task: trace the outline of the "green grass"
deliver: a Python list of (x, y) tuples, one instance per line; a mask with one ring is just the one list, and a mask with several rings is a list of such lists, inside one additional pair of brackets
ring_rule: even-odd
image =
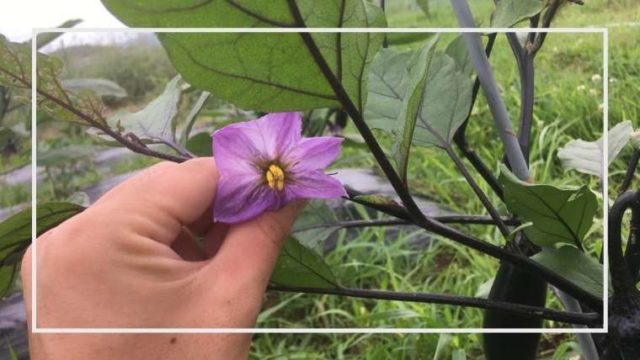
[[(558, 16), (552, 25), (555, 27), (605, 27), (632, 22), (637, 22), (640, 17), (640, 10), (636, 0), (588, 0), (583, 7), (569, 3), (561, 8)], [(448, 0), (433, 0), (429, 17), (412, 1), (408, 0), (395, 1), (387, 1), (388, 24), (392, 27), (428, 27), (432, 28), (443, 27), (457, 27), (456, 19)], [(477, 24), (482, 27), (490, 27), (490, 18), (494, 8), (493, 1), (489, 0), (468, 1)]]
[[(617, 45), (614, 49), (610, 62), (610, 120), (611, 126), (625, 120), (632, 121), (634, 128), (639, 130), (640, 126), (640, 58), (638, 50), (640, 46), (640, 27), (616, 28), (610, 35), (616, 39)], [(626, 147), (621, 153), (618, 159), (611, 164), (609, 175), (609, 199), (614, 199), (617, 195), (629, 162), (632, 151), (631, 147)], [(635, 186), (637, 189), (640, 174), (636, 171), (635, 180)]]

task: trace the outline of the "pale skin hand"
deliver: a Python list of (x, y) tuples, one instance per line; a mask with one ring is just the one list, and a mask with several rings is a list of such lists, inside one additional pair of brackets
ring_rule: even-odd
[[(38, 238), (37, 259), (32, 259), (30, 248), (23, 259), (22, 271), (27, 317), (31, 321), (31, 261), (37, 261), (37, 327), (52, 328), (102, 328), (253, 327), (260, 309), (263, 296), (280, 249), (302, 204), (292, 203), (279, 211), (265, 213), (253, 220), (232, 226), (212, 225), (211, 207), (218, 175), (213, 158), (199, 158), (181, 164), (163, 163), (156, 165), (116, 187), (85, 211)], [(250, 346), (250, 334), (197, 335), (159, 334), (114, 335), (110, 334), (77, 335), (63, 334), (30, 334), (31, 359), (234, 359), (246, 357)], [(204, 236), (204, 251), (193, 243), (189, 232)]]

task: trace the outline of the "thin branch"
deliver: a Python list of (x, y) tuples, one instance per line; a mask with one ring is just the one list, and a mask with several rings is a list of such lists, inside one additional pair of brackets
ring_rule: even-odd
[(472, 297), (440, 294), (420, 293), (413, 293), (389, 291), (348, 288), (322, 288), (294, 287), (270, 285), (268, 290), (287, 292), (297, 292), (314, 294), (335, 295), (380, 300), (393, 300), (423, 303), (444, 304), (494, 310), (514, 315), (525, 316), (575, 324), (580, 324), (597, 326), (602, 323), (602, 319), (600, 315), (596, 313), (576, 313), (549, 309), (541, 307), (525, 305), (514, 303)]
[[(603, 300), (586, 291), (560, 275), (525, 256), (505, 250), (500, 247), (478, 240), (456, 230), (445, 226), (441, 222), (436, 222), (441, 226), (432, 230), (423, 223), (416, 223), (416, 225), (429, 231), (501, 260), (509, 262), (539, 276), (545, 280), (575, 297), (597, 311), (603, 307)], [(399, 205), (395, 206), (387, 206), (378, 204), (368, 203), (360, 199), (351, 197), (351, 201), (365, 205), (387, 214), (401, 219), (410, 220), (408, 211)], [(349, 196), (358, 196), (357, 192), (347, 189)]]
[(640, 207), (640, 192), (627, 191), (618, 197), (609, 211), (608, 243), (609, 241), (608, 252), (610, 264), (611, 280), (615, 295), (619, 295), (632, 292), (637, 291), (633, 277), (623, 255), (621, 233), (623, 215), (629, 208)]
[[(438, 216), (434, 217), (435, 220), (440, 222), (444, 224), (448, 223), (455, 224), (474, 224), (495, 225), (494, 219), (490, 216), (468, 215), (450, 215), (448, 216)], [(505, 225), (512, 226), (518, 226), (521, 224), (519, 220), (512, 218), (502, 217), (501, 220)]]
[[(540, 18), (540, 14), (535, 15), (529, 19), (529, 27), (533, 29), (537, 28), (539, 26)], [(535, 38), (538, 33), (536, 32), (530, 32), (527, 36), (527, 41), (524, 46), (528, 46), (528, 44), (532, 44), (535, 40)]]
[[(480, 81), (478, 77), (476, 77), (472, 91), (472, 100), (467, 117), (454, 136), (454, 141), (462, 153), (465, 157), (493, 190), (500, 199), (503, 199), (503, 191), (495, 176), (473, 149), (467, 141), (466, 136), (466, 129), (474, 107), (480, 87)], [(497, 34), (493, 33), (488, 35), (488, 41), (485, 50), (488, 58), (491, 54), (496, 37)]]
[(622, 184), (620, 190), (619, 194), (626, 192), (629, 188), (633, 180), (636, 175), (636, 171), (638, 167), (640, 160), (640, 147), (634, 150), (632, 155)]
[(337, 227), (345, 229), (348, 228), (357, 228), (376, 227), (380, 227), (400, 225), (413, 225), (412, 223), (406, 220), (398, 219), (380, 219), (378, 220), (363, 220), (341, 221), (330, 223), (326, 223), (304, 227), (295, 229), (295, 233), (296, 232), (306, 231), (316, 229), (323, 229), (329, 227)]
[(157, 137), (151, 137), (151, 140), (154, 140), (165, 145), (173, 150), (180, 155), (186, 158), (193, 158), (196, 156), (190, 152), (185, 148), (178, 144), (173, 141), (170, 140)]
[(521, 104), (518, 137), (518, 141), (527, 164), (529, 163), (530, 144), (531, 132), (533, 117), (535, 81), (534, 64), (534, 55), (525, 48), (522, 47), (516, 34), (514, 33), (507, 33), (506, 35), (517, 63), (520, 80), (520, 94)]
[[(40, 89), (36, 89), (37, 93), (61, 107), (72, 114), (85, 121), (90, 125), (97, 128), (134, 152), (139, 153), (144, 155), (161, 159), (180, 163), (190, 159), (187, 157), (180, 157), (155, 151), (149, 148), (144, 144), (127, 140), (125, 136), (115, 131), (108, 126), (88, 115), (76, 108), (71, 104), (64, 101)], [(31, 81), (23, 77), (19, 77), (8, 71), (0, 67), (0, 71), (20, 82), (27, 88), (31, 88), (32, 84)]]
[(446, 151), (458, 170), (463, 176), (490, 215), (494, 220), (496, 225), (504, 237), (506, 237), (511, 233), (502, 220), (500, 215), (487, 196), (482, 190), (466, 168), (458, 156), (451, 148), (447, 148)]
[(522, 67), (518, 70), (520, 71), (521, 89), (521, 101), (520, 120), (518, 134), (518, 140), (527, 164), (529, 163), (530, 147), (531, 132), (533, 121), (534, 95), (535, 86), (534, 67), (534, 56), (528, 52), (525, 52), (522, 61)]
[[(549, 28), (553, 19), (557, 13), (558, 10), (562, 2), (561, 0), (550, 0), (547, 10), (544, 12), (541, 27), (544, 28)], [(547, 36), (547, 32), (539, 32), (529, 51), (531, 52), (533, 56), (537, 53), (542, 46)]]
[[(320, 224), (296, 229), (295, 231), (304, 231), (329, 227), (352, 228), (395, 226), (415, 225), (408, 220), (395, 218), (393, 219), (359, 220), (342, 221), (331, 223)], [(491, 216), (473, 215), (466, 216), (466, 215), (452, 215), (448, 216), (444, 216), (432, 217), (442, 223), (463, 224), (497, 225)], [(517, 226), (521, 224), (518, 220), (510, 218), (500, 218), (505, 225)]]
[(126, 147), (134, 152), (148, 156), (179, 163), (188, 160), (188, 157), (172, 155), (155, 151), (149, 148), (145, 145), (141, 143), (130, 141), (123, 135), (115, 131), (108, 126), (97, 121), (92, 116), (88, 115), (71, 105), (40, 89), (36, 89), (39, 94), (83, 120), (102, 131)]
[[(507, 109), (502, 99), (488, 59), (483, 49), (479, 33), (465, 33), (462, 35), (466, 43), (473, 65), (479, 78), (501, 139), (514, 174), (520, 179), (524, 181), (529, 180), (529, 176), (528, 167), (515, 134), (512, 129)], [(475, 27), (475, 23), (471, 14), (469, 6), (466, 0), (450, 0), (456, 14), (460, 27), (469, 28)]]
[(635, 284), (640, 280), (640, 202), (632, 206), (632, 215), (631, 219), (628, 239), (624, 257), (632, 277)]

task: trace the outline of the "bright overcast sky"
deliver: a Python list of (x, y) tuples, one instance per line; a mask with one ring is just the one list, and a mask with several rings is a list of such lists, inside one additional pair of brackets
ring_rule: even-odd
[(31, 28), (50, 28), (55, 27), (68, 20), (75, 19), (80, 19), (84, 21), (76, 27), (103, 28), (120, 28), (124, 26), (106, 10), (100, 0), (0, 0), (6, 4), (0, 12), (0, 33), (15, 41), (25, 40), (31, 37)]

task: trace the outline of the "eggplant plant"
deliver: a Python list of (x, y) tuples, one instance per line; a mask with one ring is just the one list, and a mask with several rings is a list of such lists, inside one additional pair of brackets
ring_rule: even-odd
[[(167, 83), (164, 92), (140, 111), (110, 114), (94, 89), (65, 87), (60, 77), (62, 61), (38, 52), (35, 85), (39, 110), (59, 120), (83, 124), (91, 135), (149, 157), (178, 162), (211, 154), (211, 138), (191, 133), (200, 112), (212, 96), (258, 115), (275, 112), (303, 112), (305, 135), (340, 134), (347, 123), (354, 126), (396, 195), (392, 197), (364, 193), (355, 186), (346, 188), (345, 200), (385, 215), (386, 219), (299, 225), (285, 244), (271, 279), (269, 290), (449, 305), (484, 309), (484, 328), (542, 328), (547, 320), (579, 327), (602, 328), (604, 308), (603, 265), (586, 250), (585, 239), (599, 210), (598, 195), (586, 186), (574, 188), (538, 183), (528, 170), (535, 105), (535, 56), (543, 49), (548, 29), (564, 1), (498, 1), (490, 23), (494, 27), (511, 27), (522, 22), (541, 31), (500, 33), (467, 32), (446, 43), (437, 34), (414, 37), (420, 42), (413, 50), (401, 51), (382, 32), (314, 32), (314, 27), (361, 28), (386, 28), (384, 9), (366, 0), (314, 1), (282, 0), (269, 2), (153, 0), (133, 3), (125, 0), (102, 0), (109, 11), (129, 26), (153, 28), (174, 27), (207, 28), (297, 28), (298, 32), (262, 33), (160, 32), (156, 34), (179, 75)], [(344, 286), (316, 249), (333, 231), (347, 227), (387, 226), (406, 223), (492, 257), (500, 263), (488, 298), (435, 293), (408, 293)], [(584, 355), (626, 359), (640, 357), (636, 340), (640, 323), (638, 291), (640, 201), (637, 193), (624, 192), (610, 210), (609, 245), (614, 293), (610, 301), (610, 336), (596, 341), (588, 334), (579, 338)], [(410, 185), (411, 149), (425, 146), (444, 152), (482, 204), (487, 213), (439, 216), (426, 215), (417, 202)], [(506, 36), (520, 76), (520, 115), (515, 130), (489, 60), (498, 36)], [(503, 164), (487, 164), (475, 150), (466, 130), (475, 117), (472, 110), (480, 93), (485, 97), (502, 145)], [(35, 83), (31, 76), (31, 45), (0, 39), (0, 86), (29, 90)], [(535, 359), (541, 334), (492, 334), (483, 335), (486, 359)], [(30, 208), (0, 223), (0, 257), (15, 273), (19, 257), (30, 242)], [(36, 207), (38, 235), (83, 210), (80, 206), (63, 203), (45, 203)], [(498, 245), (479, 239), (464, 230), (470, 224), (495, 227), (503, 243)], [(584, 171), (583, 151), (568, 143), (560, 156), (566, 167)], [(450, 0), (461, 28), (477, 27), (466, 0)], [(631, 231), (626, 253), (621, 255), (621, 218), (627, 208), (633, 211)], [(597, 152), (588, 165), (592, 172), (604, 177), (601, 140), (588, 148)], [(177, 116), (180, 104), (186, 92), (199, 92), (187, 116)], [(567, 309), (559, 310), (545, 306), (551, 288)], [(637, 149), (624, 187), (629, 188), (639, 157)], [(479, 175), (494, 194), (486, 194), (473, 175)], [(312, 229), (314, 240), (304, 239)], [(391, 149), (382, 145), (391, 140)]]

